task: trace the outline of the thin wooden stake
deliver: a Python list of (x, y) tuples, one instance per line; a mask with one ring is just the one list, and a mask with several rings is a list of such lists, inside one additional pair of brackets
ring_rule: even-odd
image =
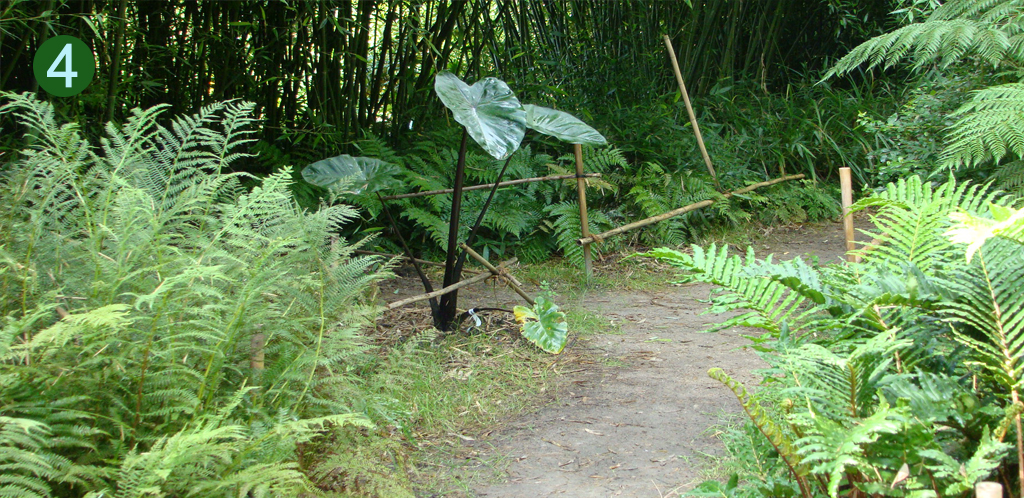
[[(493, 276), (489, 273), (482, 273), (475, 276), (432, 292), (408, 298), (388, 304), (385, 309), (390, 310), (416, 302), (426, 300), (482, 281)], [(517, 258), (513, 258), (505, 262), (499, 264), (498, 269), (517, 262)]]
[[(657, 216), (652, 217), (622, 226), (597, 235), (591, 235), (590, 237), (578, 239), (577, 242), (580, 245), (588, 244), (595, 241), (600, 242), (604, 239), (624, 232), (645, 226), (689, 212), (712, 204), (716, 201), (709, 199), (673, 210)], [(724, 198), (745, 193), (761, 187), (768, 186), (786, 181), (804, 178), (804, 174), (797, 174), (758, 183), (724, 194)]]
[[(590, 237), (587, 207), (586, 200), (586, 182), (583, 175), (583, 163), (582, 148), (581, 144), (573, 144), (575, 158), (578, 198), (580, 212), (581, 226), (581, 235), (584, 239)], [(592, 276), (592, 260), (590, 244), (583, 244), (584, 266), (585, 274), (588, 281)]]
[(852, 202), (852, 188), (851, 169), (848, 167), (842, 167), (838, 170), (841, 182), (841, 195), (843, 222), (847, 254), (847, 261), (852, 262), (859, 262), (859, 257), (851, 252), (855, 249), (854, 230), (853, 218), (850, 209)]
[(1003, 488), (1000, 483), (991, 481), (984, 481), (976, 483), (975, 488), (976, 498), (1003, 498)]
[(250, 368), (255, 371), (262, 371), (264, 368), (265, 354), (264, 350), (266, 343), (266, 335), (261, 332), (252, 335), (251, 339)]
[[(496, 185), (499, 187), (544, 181), (562, 180), (575, 178), (577, 175), (552, 175), (550, 176), (529, 178), (505, 181), (494, 184), (486, 184), (463, 187), (462, 191), (480, 190), (494, 187)], [(437, 190), (384, 196), (382, 200), (390, 200), (452, 193), (454, 189)], [(590, 173), (582, 176), (587, 178), (596, 177), (602, 177), (601, 173)]]
[(463, 243), (459, 246), (468, 253), (467, 254), (485, 266), (494, 276), (498, 276), (505, 279), (517, 294), (518, 294), (528, 303), (532, 306), (535, 305), (534, 300), (521, 288), (521, 284), (510, 274), (504, 273), (467, 245)]
[(707, 168), (715, 183), (718, 190), (722, 190), (718, 179), (705, 145), (684, 83), (678, 63), (676, 54), (673, 47), (669, 36), (666, 34), (663, 39), (668, 50), (676, 79), (692, 126), (694, 130), (699, 149)]

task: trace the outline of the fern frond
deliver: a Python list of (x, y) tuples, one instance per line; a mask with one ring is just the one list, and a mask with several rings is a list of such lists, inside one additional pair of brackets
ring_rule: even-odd
[(1024, 294), (1019, 291), (1024, 282), (1024, 267), (1019, 263), (1023, 252), (1019, 243), (996, 239), (985, 245), (982, 249), (978, 264), (960, 271), (950, 284), (959, 296), (958, 302), (949, 303), (948, 311), (954, 322), (966, 325), (982, 334), (978, 336), (955, 329), (955, 336), (961, 343), (975, 351), (988, 372), (1004, 386), (1017, 386), (1024, 377), (1024, 364), (1018, 360), (1024, 355)]
[(935, 9), (929, 19), (942, 20), (947, 20), (961, 18), (971, 18), (978, 19), (988, 22), (996, 22), (1014, 15), (1018, 15), (1024, 4), (1019, 0), (949, 0)]
[(995, 67), (1006, 62), (1019, 60), (1019, 55), (1012, 48), (1010, 36), (1005, 26), (990, 21), (965, 18), (930, 19), (925, 22), (912, 24), (873, 38), (856, 47), (848, 54), (842, 58), (828, 71), (823, 79), (845, 74), (867, 62), (867, 70), (880, 66), (889, 69), (905, 59), (912, 59), (914, 67), (919, 69), (932, 64), (944, 68), (961, 62), (964, 58), (974, 56)]
[(884, 192), (856, 203), (851, 209), (855, 211), (875, 206), (880, 208), (878, 214), (871, 216), (877, 230), (869, 235), (883, 242), (861, 252), (866, 263), (880, 263), (889, 266), (892, 271), (900, 272), (907, 263), (913, 265), (929, 275), (936, 263), (946, 260), (956, 260), (951, 257), (952, 243), (942, 235), (950, 224), (947, 214), (957, 208), (972, 213), (977, 213), (987, 203), (1005, 204), (1008, 200), (998, 194), (969, 183), (959, 183), (952, 179), (936, 187), (922, 180), (917, 176), (912, 176), (887, 185)]
[(712, 245), (706, 250), (694, 244), (692, 255), (665, 248), (655, 249), (642, 255), (656, 258), (692, 272), (689, 279), (712, 283), (724, 288), (725, 292), (713, 299), (714, 306), (710, 312), (719, 313), (729, 311), (750, 310), (711, 327), (712, 332), (739, 325), (761, 328), (777, 336), (785, 329), (798, 332), (813, 324), (815, 316), (824, 310), (815, 305), (804, 296), (759, 271), (760, 265), (750, 249), (745, 258), (729, 254), (728, 246), (719, 247)]
[(954, 169), (962, 166), (971, 167), (990, 161), (998, 162), (1005, 157), (1024, 158), (1024, 94), (1024, 84), (1010, 83), (987, 88), (974, 92), (972, 99), (959, 108), (953, 115), (958, 119), (951, 127), (941, 159), (944, 166)]
[(840, 423), (827, 417), (815, 417), (809, 421), (813, 426), (814, 433), (807, 435), (796, 442), (799, 447), (798, 453), (811, 468), (811, 472), (829, 475), (828, 490), (830, 496), (838, 496), (839, 485), (847, 478), (847, 474), (851, 468), (861, 472), (867, 472), (875, 468), (865, 455), (864, 448), (886, 434), (895, 434), (904, 426), (907, 418), (907, 409), (903, 407), (891, 408), (883, 399), (875, 413), (868, 417), (859, 419), (857, 423), (849, 426), (844, 426)]
[(788, 468), (792, 476), (798, 483), (805, 496), (811, 496), (806, 478), (807, 470), (798, 451), (793, 447), (791, 439), (766, 412), (762, 406), (750, 395), (742, 384), (732, 378), (720, 368), (714, 368), (708, 371), (709, 377), (719, 381), (731, 390), (737, 398), (755, 426), (769, 441)]
[[(573, 265), (582, 268), (584, 263), (583, 250), (576, 242), (581, 236), (582, 223), (578, 203), (572, 200), (568, 200), (545, 208), (546, 213), (555, 218), (551, 222), (554, 232), (556, 242), (564, 257)], [(605, 227), (610, 226), (610, 221), (603, 212), (591, 208), (588, 212), (588, 222), (591, 233), (601, 233)], [(592, 246), (595, 250), (595, 257), (599, 257), (600, 248)]]

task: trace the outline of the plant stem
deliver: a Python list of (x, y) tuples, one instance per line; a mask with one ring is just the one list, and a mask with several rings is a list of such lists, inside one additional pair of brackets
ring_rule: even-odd
[[(400, 230), (387, 207), (385, 202), (378, 191), (377, 196), (381, 203), (382, 209), (399, 240), (408, 258), (412, 263), (427, 293), (433, 292), (432, 285), (420, 266), (419, 260), (415, 258), (407, 244)], [(433, 319), (436, 323), (440, 318), (440, 310), (436, 299), (430, 298), (429, 302)]]
[[(513, 154), (508, 157), (493, 186), (486, 201), (479, 214), (469, 234), (465, 243), (466, 246), (471, 246), (475, 239), (475, 235), (492, 201), (501, 182), (501, 180), (509, 165)], [(461, 251), (455, 268), (457, 274), (461, 274), (461, 272), (467, 256), (467, 251)]]
[[(450, 215), (448, 239), (443, 287), (447, 287), (458, 282), (459, 276), (456, 263), (458, 246), (458, 233), (466, 157), (468, 136), (468, 132), (464, 129), (460, 146), (454, 181), (452, 205)], [(442, 331), (448, 331), (455, 317), (457, 298), (457, 290), (441, 295), (439, 320), (435, 317), (435, 327)]]

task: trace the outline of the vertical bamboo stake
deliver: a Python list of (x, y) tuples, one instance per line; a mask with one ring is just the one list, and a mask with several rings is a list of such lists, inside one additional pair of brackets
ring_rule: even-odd
[(975, 487), (976, 498), (1002, 498), (1003, 494), (1002, 486), (1000, 483), (991, 481), (983, 481), (977, 483)]
[(850, 263), (859, 261), (858, 257), (849, 252), (855, 250), (854, 237), (854, 230), (852, 214), (850, 212), (850, 207), (852, 204), (852, 190), (851, 169), (848, 167), (843, 167), (839, 169), (841, 185), (842, 212), (847, 254), (847, 259)]
[[(576, 175), (579, 203), (581, 223), (581, 237), (584, 238), (590, 237), (585, 190), (585, 180), (583, 176), (583, 161), (581, 144), (573, 144), (576, 163)], [(588, 281), (592, 276), (591, 248), (589, 243), (583, 245), (585, 274)]]
[(251, 339), (250, 368), (255, 371), (262, 371), (264, 368), (265, 354), (264, 350), (266, 343), (266, 336), (263, 332), (254, 333)]
[(717, 176), (707, 151), (684, 83), (678, 63), (676, 55), (669, 36), (666, 33), (663, 38), (669, 53), (675, 76), (692, 126), (694, 130), (699, 149), (707, 168), (719, 191), (721, 188)]

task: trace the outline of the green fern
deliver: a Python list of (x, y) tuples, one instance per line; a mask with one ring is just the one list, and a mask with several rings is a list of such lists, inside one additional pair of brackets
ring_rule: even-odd
[(911, 264), (928, 274), (939, 261), (952, 260), (950, 255), (956, 251), (952, 244), (943, 234), (949, 227), (948, 213), (956, 209), (975, 214), (988, 203), (1006, 204), (1007, 199), (980, 186), (952, 180), (934, 187), (916, 175), (887, 185), (884, 192), (858, 202), (850, 209), (855, 212), (870, 207), (879, 207), (878, 213), (871, 217), (876, 229), (868, 234), (881, 241), (860, 251), (865, 263), (886, 265), (895, 271), (900, 271), (906, 264)]
[[(847, 73), (864, 63), (870, 68), (881, 65), (889, 68), (906, 59), (913, 61), (913, 66), (918, 69), (934, 64), (941, 68), (947, 68), (969, 58), (976, 58), (993, 67), (1006, 66), (1017, 68), (1024, 62), (1024, 26), (1020, 13), (1024, 5), (1018, 0), (951, 0), (938, 7), (925, 22), (909, 25), (865, 42), (838, 61), (824, 78)], [(1024, 134), (1017, 125), (1024, 111), (1024, 93), (1019, 83), (1011, 83), (981, 89), (955, 113), (957, 120), (950, 129), (941, 158), (941, 166), (954, 169), (992, 163), (997, 164), (1004, 157), (1024, 158)]]
[(974, 167), (987, 162), (997, 163), (1005, 157), (1024, 158), (1024, 129), (1020, 124), (1024, 119), (1024, 84), (1011, 83), (986, 88), (975, 92), (970, 100), (958, 109), (953, 115), (957, 120), (947, 137), (947, 143), (942, 155), (942, 164), (954, 168), (961, 166)]
[[(583, 250), (581, 246), (577, 244), (577, 240), (582, 237), (581, 232), (582, 222), (580, 216), (579, 204), (575, 201), (567, 200), (545, 208), (545, 213), (554, 218), (551, 224), (558, 249), (562, 251), (562, 256), (575, 266), (582, 268), (584, 263)], [(601, 211), (594, 209), (588, 209), (588, 222), (591, 233), (600, 233), (611, 225), (611, 220)], [(600, 252), (603, 248), (593, 245), (594, 257), (600, 257)]]
[(243, 189), (244, 176), (228, 172), (249, 140), (253, 105), (236, 102), (214, 104), (159, 126), (161, 108), (134, 111), (121, 127), (110, 124), (99, 148), (82, 139), (73, 125), (57, 125), (51, 106), (30, 96), (5, 95), (4, 112), (13, 113), (27, 129), (34, 143), (0, 177), (0, 420), (0, 463), (9, 470), (0, 481), (8, 494), (116, 496), (290, 495), (312, 489), (297, 465), (296, 447), (321, 434), (323, 424), (365, 424), (352, 414), (353, 400), (331, 396), (340, 384), (353, 383), (353, 366), (365, 361), (367, 346), (357, 323), (373, 310), (358, 303), (364, 287), (387, 275), (379, 260), (352, 255), (361, 243), (338, 240), (336, 234), (357, 212), (340, 204), (309, 213), (297, 206), (291, 193), (292, 172), (287, 167)]
[(713, 368), (707, 373), (710, 377), (720, 382), (730, 389), (737, 398), (755, 426), (764, 435), (774, 448), (789, 470), (792, 477), (797, 482), (804, 497), (813, 496), (806, 478), (808, 470), (800, 455), (791, 443), (791, 439), (767, 413), (754, 397), (750, 395), (742, 384), (734, 380), (720, 368)]
[(824, 78), (845, 74), (864, 63), (868, 63), (868, 69), (884, 64), (887, 69), (904, 59), (911, 59), (917, 69), (934, 63), (943, 68), (959, 63), (965, 58), (974, 56), (994, 66), (1021, 61), (1020, 44), (1021, 26), (1019, 11), (1022, 5), (1019, 0), (950, 0), (939, 7), (924, 22), (909, 25), (886, 34), (878, 36), (860, 45), (837, 62)]
[(724, 292), (714, 297), (711, 312), (718, 313), (734, 311), (746, 311), (711, 327), (709, 331), (716, 331), (738, 326), (762, 328), (777, 337), (784, 330), (798, 333), (813, 325), (815, 317), (824, 310), (792, 288), (758, 271), (760, 264), (750, 249), (745, 258), (729, 254), (728, 247), (712, 245), (706, 250), (694, 244), (692, 255), (665, 248), (658, 248), (641, 255), (656, 258), (689, 271), (688, 279), (712, 283), (723, 288)]

